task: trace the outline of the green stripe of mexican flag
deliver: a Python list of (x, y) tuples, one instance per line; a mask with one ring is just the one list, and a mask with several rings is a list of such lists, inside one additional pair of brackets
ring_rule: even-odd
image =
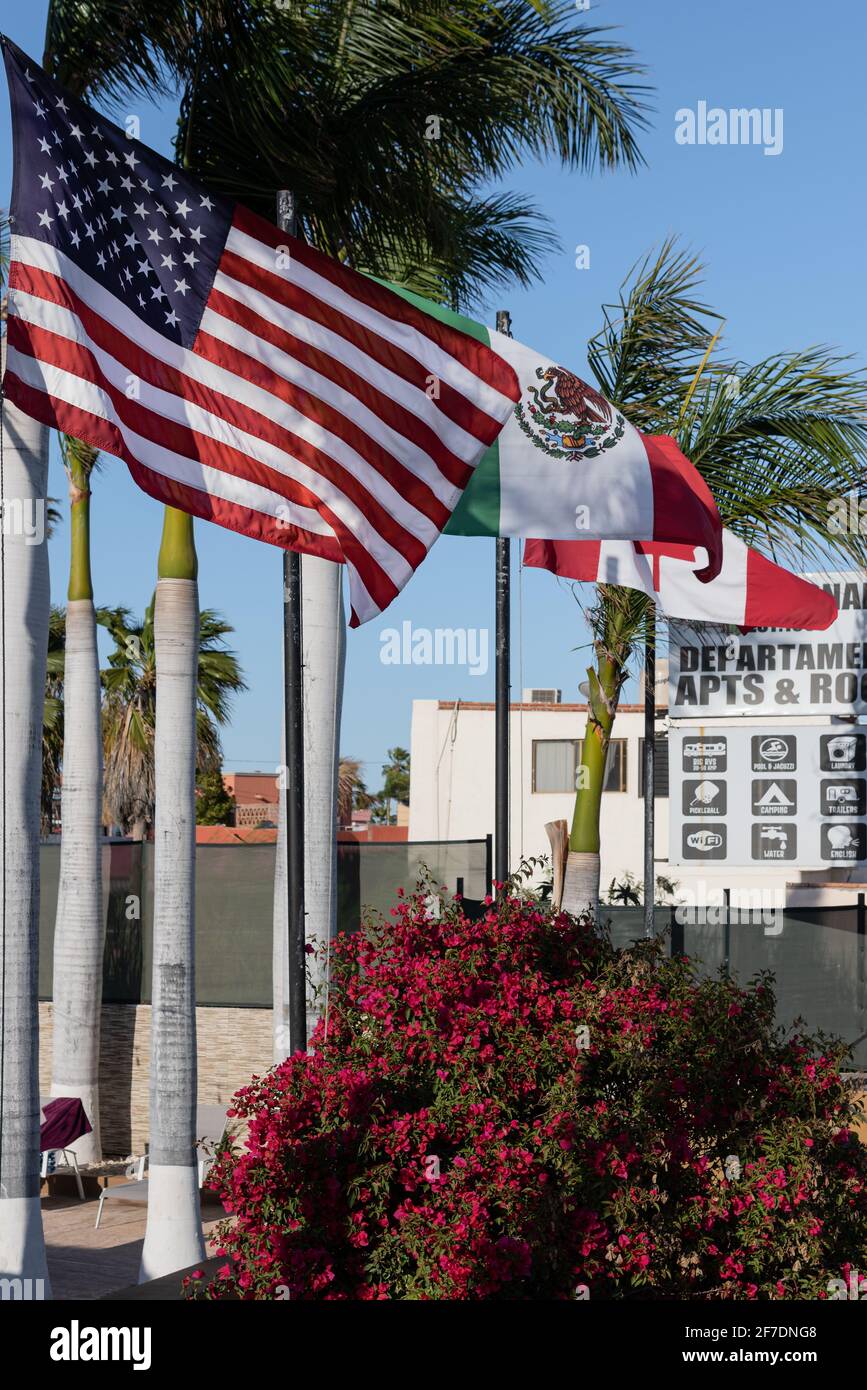
[[(451, 535), (495, 537), (499, 535), (500, 511), (499, 439), (485, 453), (476, 468), (471, 481), (462, 494), (442, 534)], [(479, 341), (490, 345), (492, 332), (483, 325), (443, 306), (435, 303), (391, 282), (384, 282), (398, 294), (420, 309)]]
[(515, 369), (522, 395), (494, 444), (485, 452), (444, 530), (444, 534), (470, 536), (512, 536), (541, 539), (662, 541), (704, 546), (711, 558), (702, 579), (718, 572), (722, 553), (722, 527), (713, 499), (701, 476), (668, 436), (642, 436), (618, 409), (578, 377), (545, 356), (458, 313), (390, 283), (393, 290), (422, 311), (488, 345)]

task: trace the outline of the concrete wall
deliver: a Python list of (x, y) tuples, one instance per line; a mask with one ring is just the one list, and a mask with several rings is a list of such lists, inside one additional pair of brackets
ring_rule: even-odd
[[(149, 1111), (150, 1005), (103, 1005), (100, 1067), (101, 1089), (101, 1126), (105, 1156), (142, 1155), (149, 1137)], [(264, 1073), (272, 1064), (271, 1010), (267, 1009), (205, 1007), (197, 1008), (198, 1098), (200, 1104), (228, 1104), (235, 1092), (255, 1075)], [(50, 1088), (52, 1044), (52, 1003), (39, 1002), (40, 1047), (40, 1093), (47, 1094)]]

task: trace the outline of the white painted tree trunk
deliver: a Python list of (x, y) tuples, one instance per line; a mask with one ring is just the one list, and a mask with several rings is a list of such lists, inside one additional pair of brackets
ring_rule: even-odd
[[(273, 1060), (275, 1065), (287, 1059), (290, 1054), (288, 956), (288, 897), (286, 838), (286, 800), (285, 777), (280, 775), (278, 789), (279, 802), (274, 885), (272, 947), (272, 998)], [(281, 740), (281, 766), (285, 766), (285, 730)]]
[(60, 876), (54, 940), (53, 1007), (53, 1061), (51, 1095), (80, 1097), (94, 1130), (71, 1145), (82, 1164), (101, 1160), (99, 1101), (99, 1064), (104, 934), (101, 873), (101, 819), (102, 779), (100, 691), (95, 614), (93, 601), (81, 598), (67, 603), (64, 675), (64, 731)]
[[(4, 963), (0, 980), (0, 1040), (3, 1062), (0, 1083), (0, 1277), (42, 1280), (42, 1293), (50, 1296), (40, 1205), (38, 1045), (38, 953), (41, 754), (49, 609), (48, 555), (44, 527), (47, 488), (48, 432), (5, 400), (2, 405), (2, 462), (0, 468), (0, 736), (0, 957)], [(24, 526), (42, 518), (42, 540)]]
[(139, 1278), (142, 1283), (196, 1263), (204, 1257), (195, 1144), (197, 1085), (195, 1003), (195, 718), (198, 647), (198, 597), (194, 579), (158, 579), (154, 621), (157, 682), (155, 749), (154, 901), (149, 1192), (146, 1231)]
[[(343, 566), (306, 554), (301, 558), (302, 588), (303, 698), (305, 802), (305, 885), (306, 941), (318, 952), (336, 933), (337, 891), (336, 811), (340, 729), (345, 663), (345, 622), (342, 589)], [(274, 1059), (277, 1063), (289, 1055), (288, 1002), (288, 917), (285, 842), (285, 792), (281, 791), (275, 877), (273, 961)], [(308, 1039), (324, 1006), (327, 975), (325, 959), (308, 955), (307, 1026)]]
[(598, 853), (570, 851), (567, 858), (561, 909), (575, 916), (590, 912), (595, 918), (598, 914), (600, 870), (600, 857)]
[(340, 729), (345, 666), (346, 630), (343, 601), (343, 566), (314, 556), (302, 555), (303, 699), (305, 766), (305, 888), (306, 940), (318, 952), (308, 958), (307, 1030), (309, 1038), (325, 1005), (328, 966), (321, 949), (336, 935), (337, 895), (337, 856), (336, 835)]

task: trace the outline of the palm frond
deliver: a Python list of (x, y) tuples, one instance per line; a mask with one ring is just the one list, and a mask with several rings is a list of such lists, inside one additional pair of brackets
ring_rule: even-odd
[(622, 284), (617, 303), (603, 306), (603, 326), (588, 344), (588, 360), (603, 393), (629, 413), (630, 420), (645, 432), (670, 432), (678, 416), (685, 395), (695, 375), (697, 360), (703, 357), (722, 320), (697, 296), (705, 268), (699, 258), (680, 248), (677, 238), (671, 237), (633, 266)]
[(750, 543), (792, 563), (796, 557), (819, 566), (827, 562), (829, 546), (862, 563), (866, 554), (864, 538), (857, 534), (838, 536), (829, 527), (833, 504), (863, 478), (867, 449), (867, 375), (848, 358), (828, 348), (814, 347), (803, 351), (777, 354), (753, 366), (717, 362), (708, 381), (689, 404), (680, 423), (679, 442), (711, 486), (725, 524)]
[[(184, 88), (178, 146), (193, 171), (222, 192), (273, 218), (275, 188), (291, 187), (296, 195), (301, 233), (324, 251), (388, 278), (402, 265), (406, 284), (416, 289), (440, 288), (441, 297), (459, 306), (495, 285), (529, 282), (553, 239), (535, 207), (480, 191), (524, 159), (553, 154), (579, 169), (639, 164), (637, 134), (646, 124), (642, 70), (631, 52), (600, 29), (581, 23), (566, 0), (534, 9), (523, 0), (461, 0), (455, 5), (423, 5), (413, 0), (354, 0), (350, 4), (288, 5), (279, 22), (259, 6), (244, 6), (260, 36), (238, 47), (230, 33), (199, 26), (194, 69), (190, 52), (172, 57)], [(290, 38), (275, 44), (282, 22)]]
[[(867, 537), (832, 529), (833, 507), (863, 480), (867, 458), (867, 375), (849, 357), (823, 345), (774, 355), (752, 365), (726, 359), (721, 350), (721, 319), (700, 298), (703, 264), (671, 237), (635, 265), (623, 283), (617, 303), (603, 307), (603, 326), (589, 344), (588, 358), (601, 389), (646, 433), (671, 433), (708, 482), (725, 526), (762, 553), (796, 569), (823, 568), (839, 560), (864, 564), (867, 559)], [(637, 591), (601, 585), (595, 606), (587, 613), (598, 666), (607, 661), (619, 672), (618, 692), (645, 630), (651, 602)]]
[(61, 458), (70, 486), (83, 490), (88, 490), (91, 475), (99, 466), (100, 452), (91, 445), (68, 435), (61, 434), (60, 439)]

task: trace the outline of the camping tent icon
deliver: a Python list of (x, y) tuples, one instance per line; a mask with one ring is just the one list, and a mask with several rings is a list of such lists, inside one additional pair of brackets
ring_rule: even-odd
[(766, 790), (762, 796), (758, 798), (756, 804), (761, 807), (780, 806), (792, 807), (794, 803), (785, 793), (778, 783), (773, 782), (770, 787)]

